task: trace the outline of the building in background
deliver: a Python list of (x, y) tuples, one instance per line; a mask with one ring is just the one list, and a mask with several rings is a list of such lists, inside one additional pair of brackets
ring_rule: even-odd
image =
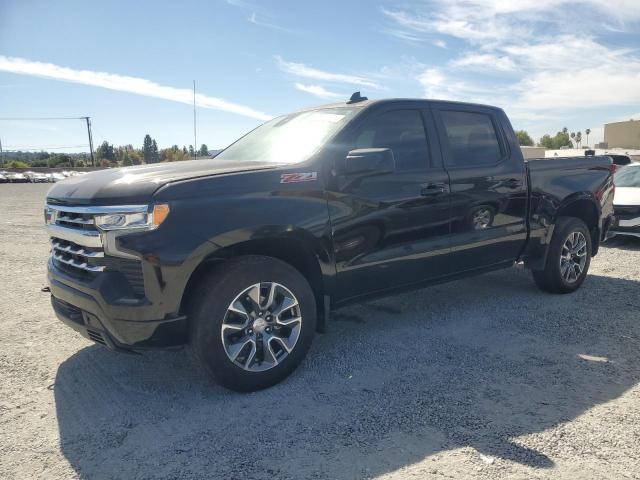
[(609, 148), (640, 149), (640, 120), (632, 120), (605, 124), (604, 129), (604, 141)]
[[(622, 155), (627, 156), (634, 162), (640, 162), (640, 149), (607, 148), (606, 149), (594, 148), (595, 155)], [(546, 158), (569, 157), (584, 156), (586, 149), (582, 148), (580, 149), (571, 149), (549, 150), (545, 150), (544, 157)]]

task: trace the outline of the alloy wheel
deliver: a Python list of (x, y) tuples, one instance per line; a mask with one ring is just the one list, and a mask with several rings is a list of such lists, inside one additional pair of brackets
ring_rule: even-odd
[(562, 278), (569, 283), (573, 283), (577, 281), (584, 269), (587, 259), (587, 242), (583, 232), (572, 232), (567, 237), (563, 245), (560, 257), (560, 270)]
[(221, 337), (226, 354), (233, 363), (247, 371), (256, 372), (268, 370), (280, 364), (293, 350), (299, 338), (302, 324), (302, 318), (298, 300), (289, 289), (279, 283), (271, 282), (262, 282), (250, 286), (236, 296), (227, 309), (221, 329)]

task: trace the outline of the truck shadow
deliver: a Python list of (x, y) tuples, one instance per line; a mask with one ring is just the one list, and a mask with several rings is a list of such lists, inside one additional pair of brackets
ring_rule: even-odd
[(625, 250), (636, 251), (640, 251), (640, 238), (629, 236), (618, 235), (614, 237), (607, 240), (603, 245), (603, 247), (608, 248), (613, 248)]
[[(640, 326), (636, 320), (639, 282), (591, 275), (581, 290), (572, 295), (552, 296), (537, 291), (525, 272), (513, 269), (347, 308), (342, 313), (359, 321), (333, 322), (327, 334), (318, 336), (306, 362), (286, 382), (264, 391), (241, 396), (211, 384), (195, 370), (183, 352), (153, 352), (137, 357), (115, 354), (96, 346), (84, 348), (60, 365), (54, 387), (62, 453), (82, 478), (363, 478), (392, 472), (437, 453), (464, 447), (481, 468), (495, 460), (515, 462), (538, 470), (555, 465), (549, 454), (532, 448), (524, 438), (568, 422), (592, 408), (622, 395), (640, 379)], [(620, 307), (611, 312), (596, 299), (604, 295)]]

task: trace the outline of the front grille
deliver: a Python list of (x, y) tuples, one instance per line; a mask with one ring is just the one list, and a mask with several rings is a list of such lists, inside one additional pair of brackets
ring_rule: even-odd
[(105, 255), (102, 235), (95, 225), (94, 217), (99, 214), (103, 214), (102, 207), (78, 207), (49, 204), (47, 208), (53, 212), (48, 228), (50, 233), (51, 251), (51, 256), (56, 267), (68, 274), (80, 280), (89, 281), (104, 272), (113, 272), (122, 275), (136, 296), (144, 296), (144, 285), (141, 262), (138, 260)]
[(52, 237), (51, 242), (52, 249), (51, 254), (54, 260), (57, 264), (61, 264), (68, 267), (86, 272), (99, 272), (104, 271), (105, 267), (99, 260), (104, 258), (104, 253), (102, 249), (85, 247), (70, 241)]
[(94, 219), (95, 213), (84, 207), (69, 207), (48, 205), (47, 208), (52, 212), (49, 227), (51, 247), (51, 255), (56, 265), (68, 272), (83, 275), (101, 272), (105, 270), (104, 264), (100, 261), (105, 257), (100, 233), (95, 225)]
[(87, 213), (71, 212), (59, 211), (56, 220), (57, 224), (73, 228), (76, 228), (84, 230), (97, 231), (93, 218), (93, 214)]

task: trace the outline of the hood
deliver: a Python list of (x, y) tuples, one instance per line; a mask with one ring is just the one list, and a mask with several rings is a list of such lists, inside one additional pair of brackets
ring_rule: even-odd
[(621, 206), (640, 206), (640, 187), (616, 187), (614, 197), (614, 205)]
[(195, 178), (239, 172), (274, 168), (279, 166), (273, 163), (207, 159), (154, 164), (130, 167), (109, 169), (71, 177), (57, 183), (48, 192), (47, 199), (60, 204), (95, 205), (148, 203), (157, 189), (171, 182)]

